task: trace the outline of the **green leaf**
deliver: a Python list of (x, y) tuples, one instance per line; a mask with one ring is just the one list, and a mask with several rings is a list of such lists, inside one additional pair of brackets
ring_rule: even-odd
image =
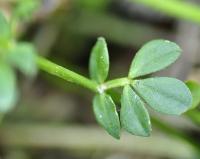
[(17, 4), (13, 13), (14, 13), (14, 17), (27, 20), (27, 19), (31, 19), (30, 18), (34, 12), (39, 6), (40, 5), (40, 1), (38, 0), (19, 0), (17, 3)]
[(192, 95), (193, 101), (192, 100), (192, 104), (190, 108), (191, 109), (193, 109), (197, 107), (200, 103), (200, 84), (196, 83), (198, 82), (192, 81), (187, 81), (186, 84), (190, 90)]
[(122, 96), (121, 101), (121, 105), (120, 118), (122, 125), (123, 128), (132, 134), (140, 136), (145, 136), (145, 137), (150, 135), (151, 127), (150, 118), (148, 112), (144, 106), (144, 104), (141, 100), (139, 96), (133, 91), (131, 87), (127, 85), (127, 86), (124, 87)]
[(181, 51), (180, 47), (176, 44), (172, 42), (165, 40), (153, 40), (144, 45), (137, 53), (131, 65), (130, 71), (129, 72), (129, 76), (130, 78), (134, 78), (152, 73), (160, 70), (163, 69), (173, 63), (179, 56), (181, 52)]
[(111, 97), (108, 95), (104, 93), (102, 94), (100, 94), (96, 95), (93, 101), (93, 108), (96, 118), (100, 125), (102, 125), (107, 131), (110, 135), (117, 139), (121, 138), (120, 137), (120, 125), (119, 118), (118, 114), (116, 110), (116, 107)]
[(4, 63), (0, 62), (0, 111), (1, 113), (5, 113), (12, 109), (15, 106), (17, 98), (16, 89), (16, 82), (15, 75), (13, 71), (9, 65), (7, 65)]
[(181, 81), (173, 78), (164, 77), (160, 77), (158, 78), (150, 78), (142, 80), (136, 80), (133, 84), (134, 89), (136, 90), (141, 97), (145, 100), (147, 104), (157, 111), (162, 113), (176, 115), (182, 114), (184, 112), (191, 106), (192, 102), (192, 97), (190, 91), (186, 85)]
[(8, 58), (9, 62), (17, 68), (24, 74), (28, 76), (33, 77), (35, 74), (36, 76), (37, 71), (36, 56), (36, 52), (34, 48), (31, 44), (27, 43), (17, 43), (15, 47), (11, 49), (8, 55)]
[(10, 26), (6, 20), (6, 19), (3, 14), (4, 13), (0, 12), (0, 44), (3, 45), (1, 44), (6, 45), (4, 44), (8, 42), (8, 40), (11, 36)]
[(93, 47), (90, 59), (89, 66), (90, 75), (93, 80), (99, 83), (103, 83), (106, 79), (108, 75), (109, 67), (109, 58), (107, 46), (105, 39), (101, 37), (102, 38), (98, 38), (98, 40), (94, 47)]

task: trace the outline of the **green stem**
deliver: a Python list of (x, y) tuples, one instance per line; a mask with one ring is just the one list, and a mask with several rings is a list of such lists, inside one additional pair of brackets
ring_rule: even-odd
[(131, 83), (131, 80), (129, 78), (125, 77), (124, 78), (120, 78), (112, 80), (109, 81), (103, 84), (103, 86), (104, 86), (106, 90), (118, 87), (123, 87), (121, 86), (127, 85)]
[(42, 57), (37, 57), (37, 62), (40, 69), (51, 74), (61, 78), (62, 79), (66, 80), (66, 81), (74, 83), (82, 86), (91, 90), (92, 91), (96, 93), (98, 92), (98, 84), (91, 80), (85, 77), (67, 69), (54, 63), (49, 61), (46, 59)]
[(108, 81), (108, 82), (98, 85), (97, 83), (85, 77), (74, 72), (56, 64), (42, 57), (37, 56), (37, 62), (40, 69), (51, 74), (61, 78), (69, 82), (75, 83), (91, 90), (96, 93), (101, 93), (107, 90), (118, 87), (122, 87), (123, 86), (131, 83), (131, 80), (126, 77), (124, 78), (120, 78)]

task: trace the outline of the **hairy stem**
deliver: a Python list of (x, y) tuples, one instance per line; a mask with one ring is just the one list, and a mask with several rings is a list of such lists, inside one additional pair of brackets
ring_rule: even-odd
[(56, 64), (42, 57), (37, 56), (37, 63), (40, 69), (46, 72), (56, 76), (69, 82), (71, 82), (82, 86), (89, 89), (94, 92), (98, 92), (98, 84), (91, 80), (85, 77), (74, 72)]

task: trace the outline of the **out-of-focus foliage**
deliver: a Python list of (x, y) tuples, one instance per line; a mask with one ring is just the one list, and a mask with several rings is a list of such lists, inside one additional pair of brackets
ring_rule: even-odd
[(2, 52), (4, 47), (6, 47), (6, 45), (8, 45), (11, 35), (10, 29), (10, 25), (9, 25), (4, 17), (0, 11), (0, 28), (1, 26), (0, 31), (0, 36), (1, 34), (0, 39), (0, 44), (1, 48), (0, 52)]
[(192, 94), (193, 101), (191, 106), (190, 109), (193, 109), (199, 106), (200, 102), (200, 87), (199, 83), (198, 83), (194, 81), (187, 81), (186, 84), (190, 90)]
[(40, 5), (41, 1), (39, 0), (17, 0), (16, 6), (13, 12), (13, 15), (15, 19), (26, 20), (30, 19), (30, 18), (32, 15)]
[(159, 0), (130, 0), (128, 1), (140, 3), (144, 5), (148, 6), (154, 9), (159, 11), (160, 12), (165, 13), (169, 15), (174, 17), (189, 20), (198, 23), (200, 23), (200, 7), (199, 7), (195, 5), (190, 3), (177, 0), (165, 0), (167, 1)]
[(14, 73), (11, 67), (7, 64), (4, 61), (0, 60), (0, 93), (0, 113), (5, 113), (12, 109), (16, 103), (17, 94), (16, 83), (16, 78)]
[(32, 48), (34, 48), (32, 44), (30, 43), (17, 43), (12, 35), (12, 33), (10, 25), (7, 21), (2, 13), (0, 11), (0, 61), (1, 65), (0, 80), (0, 111), (1, 113), (5, 113), (9, 111), (13, 108), (16, 103), (18, 94), (17, 95), (16, 79), (14, 71), (14, 67), (18, 69), (23, 73), (26, 75), (31, 76), (33, 77), (36, 73), (37, 68), (36, 63), (35, 55), (36, 51)]
[(8, 60), (12, 66), (13, 64), (13, 66), (18, 69), (24, 74), (30, 77), (32, 77), (36, 75), (37, 71), (36, 61), (36, 57), (35, 55), (36, 51), (32, 44), (24, 42), (20, 42), (13, 48), (11, 48), (8, 54)]
[(92, 0), (83, 0), (85, 1), (81, 0), (76, 0), (77, 5), (86, 10), (92, 10), (96, 11), (100, 10), (99, 11), (103, 10), (107, 7), (110, 2), (110, 0), (98, 0), (92, 1), (94, 0), (90, 1)]

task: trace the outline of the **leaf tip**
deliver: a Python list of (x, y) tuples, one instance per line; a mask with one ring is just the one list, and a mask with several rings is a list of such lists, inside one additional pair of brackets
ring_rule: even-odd
[(96, 39), (99, 41), (105, 41), (105, 38), (101, 36)]
[(115, 138), (115, 139), (120, 140), (120, 136), (121, 138), (120, 133), (116, 134), (109, 134)]
[(141, 135), (141, 136), (146, 137), (150, 137), (151, 135), (151, 129), (150, 131), (146, 131), (142, 134)]

